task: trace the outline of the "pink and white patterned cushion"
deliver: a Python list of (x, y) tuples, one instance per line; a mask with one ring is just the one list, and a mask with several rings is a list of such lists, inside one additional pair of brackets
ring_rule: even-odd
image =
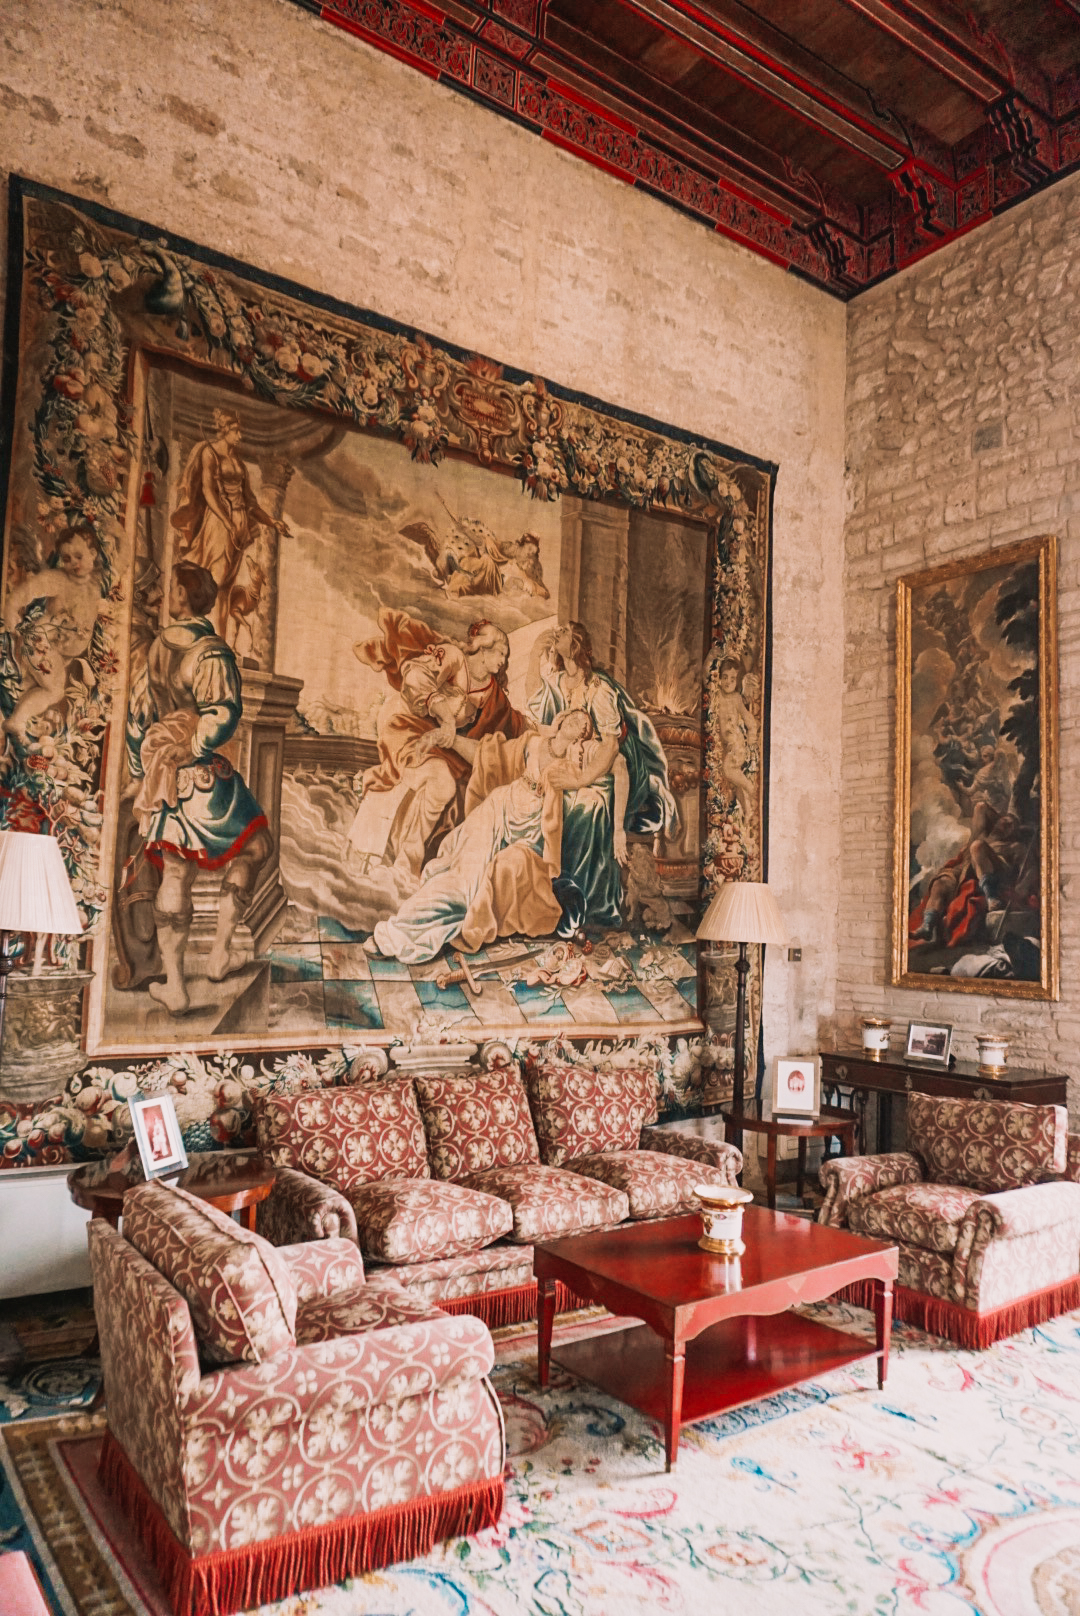
[(568, 1172), (597, 1180), (624, 1193), (628, 1201), (630, 1220), (668, 1217), (699, 1211), (700, 1205), (693, 1188), (702, 1182), (726, 1188), (731, 1182), (728, 1173), (723, 1169), (646, 1150), (642, 1151), (612, 1151), (577, 1159), (568, 1164)]
[(539, 1152), (524, 1088), (516, 1068), (487, 1076), (444, 1077), (436, 1074), (414, 1077), (415, 1087), (427, 1139), (430, 1164), (436, 1179), (461, 1181), (466, 1175), (498, 1167), (512, 1167), (540, 1162)]
[(944, 1254), (955, 1252), (964, 1216), (972, 1204), (980, 1200), (980, 1192), (966, 1187), (931, 1183), (893, 1186), (856, 1200), (848, 1207), (848, 1224), (854, 1232), (874, 1238), (897, 1242)]
[(626, 1195), (606, 1184), (592, 1182), (572, 1172), (537, 1164), (517, 1167), (498, 1167), (467, 1176), (466, 1186), (500, 1198), (512, 1208), (513, 1226), (506, 1239), (523, 1244), (614, 1227), (626, 1219), (629, 1209)]
[[(447, 1331), (442, 1326), (449, 1316), (432, 1304), (410, 1294), (393, 1280), (363, 1285), (351, 1295), (316, 1298), (300, 1308), (297, 1321), (297, 1345), (331, 1341), (347, 1335), (365, 1335), (372, 1350), (366, 1389), (370, 1401), (389, 1396), (413, 1395), (420, 1390), (421, 1369), (428, 1372), (428, 1385), (432, 1388), (450, 1383), (463, 1374), (487, 1373), (495, 1362), (490, 1334), (481, 1320), (468, 1316)], [(409, 1366), (409, 1381), (402, 1382), (400, 1364), (392, 1364), (380, 1350), (382, 1345), (398, 1344), (394, 1337), (383, 1336), (381, 1342), (376, 1332), (422, 1325), (435, 1327), (434, 1331), (417, 1331), (413, 1343), (416, 1351), (424, 1341), (432, 1344), (425, 1365), (416, 1358)], [(381, 1369), (383, 1380), (376, 1378)]]
[[(297, 1291), (298, 1307), (315, 1296), (334, 1296), (352, 1293), (366, 1283), (361, 1255), (354, 1241), (343, 1238), (326, 1238), (277, 1247), (277, 1255), (287, 1266)], [(299, 1340), (299, 1322), (296, 1329)]]
[(124, 1233), (129, 1241), (187, 1301), (202, 1355), (209, 1363), (265, 1362), (294, 1347), (297, 1291), (288, 1267), (272, 1246), (256, 1233), (244, 1229), (223, 1212), (179, 1188), (152, 1182), (129, 1191), (124, 1200)]
[(299, 1169), (350, 1196), (358, 1186), (384, 1179), (425, 1179), (430, 1177), (423, 1126), (410, 1078), (397, 1078), (370, 1085), (300, 1093), (294, 1095), (271, 1093), (252, 1097), (260, 1149), (280, 1167)]
[(938, 1183), (960, 1185), (990, 1193), (1023, 1187), (1065, 1170), (1067, 1157), (1067, 1111), (1061, 1106), (943, 1098), (913, 1093), (908, 1098), (908, 1146), (926, 1162), (927, 1178)]
[(656, 1076), (650, 1071), (638, 1069), (605, 1070), (556, 1063), (529, 1064), (525, 1080), (543, 1164), (555, 1167), (567, 1166), (573, 1160), (606, 1152), (637, 1150), (642, 1126), (654, 1121), (657, 1115)]
[(514, 1217), (509, 1206), (497, 1198), (447, 1182), (385, 1180), (358, 1188), (352, 1199), (357, 1221), (359, 1244), (365, 1260), (394, 1264), (411, 1264), (464, 1255), (482, 1249), (509, 1231)]

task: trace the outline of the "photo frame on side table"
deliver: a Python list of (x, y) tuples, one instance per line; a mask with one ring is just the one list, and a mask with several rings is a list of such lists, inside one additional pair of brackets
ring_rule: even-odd
[(188, 1164), (172, 1097), (165, 1092), (133, 1097), (129, 1103), (134, 1132), (146, 1180), (151, 1180), (186, 1168)]
[(820, 1105), (821, 1062), (819, 1056), (776, 1057), (773, 1064), (771, 1112), (773, 1121), (800, 1122), (810, 1123), (817, 1119)]
[(953, 1025), (909, 1023), (905, 1053), (908, 1059), (947, 1067), (949, 1062)]

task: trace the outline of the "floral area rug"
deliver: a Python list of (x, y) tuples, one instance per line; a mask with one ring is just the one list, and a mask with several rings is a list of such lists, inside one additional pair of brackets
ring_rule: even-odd
[(96, 1327), (90, 1290), (83, 1290), (0, 1305), (0, 1424), (23, 1419), (38, 1419), (66, 1409), (89, 1407), (100, 1383), (100, 1362), (91, 1352), (96, 1348)]
[(78, 1357), (35, 1364), (11, 1370), (0, 1376), (0, 1425), (16, 1421), (43, 1418), (58, 1411), (90, 1407), (100, 1383), (100, 1364), (97, 1358)]
[[(676, 1470), (665, 1474), (660, 1432), (649, 1420), (555, 1368), (548, 1391), (537, 1388), (533, 1345), (524, 1334), (505, 1344), (493, 1375), (506, 1416), (510, 1456), (506, 1509), (498, 1527), (471, 1539), (453, 1541), (425, 1559), (263, 1609), (268, 1616), (388, 1616), (712, 1616), (724, 1610), (761, 1616), (919, 1612), (934, 1616), (1074, 1616), (1080, 1608), (1080, 1312), (979, 1352), (964, 1352), (904, 1325), (896, 1328), (888, 1383), (879, 1393), (872, 1359), (683, 1432)], [(96, 1489), (93, 1472), (103, 1417), (74, 1413), (55, 1420), (10, 1424), (3, 1430), (0, 1547), (28, 1547), (42, 1566), (58, 1616), (159, 1616), (165, 1607), (141, 1555)], [(810, 1310), (825, 1322), (871, 1335), (867, 1313), (834, 1305)]]

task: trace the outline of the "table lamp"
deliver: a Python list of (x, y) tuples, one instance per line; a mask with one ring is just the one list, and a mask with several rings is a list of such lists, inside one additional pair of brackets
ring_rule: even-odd
[(83, 926), (59, 845), (52, 836), (24, 832), (0, 831), (0, 1053), (3, 1045), (3, 1024), (8, 976), (15, 965), (7, 952), (9, 932), (32, 932), (38, 935), (32, 974), (40, 976), (45, 934), (79, 935)]
[(744, 1113), (744, 1090), (746, 982), (749, 969), (748, 946), (752, 944), (786, 945), (788, 937), (779, 908), (767, 884), (751, 882), (725, 882), (720, 886), (708, 907), (697, 930), (697, 939), (706, 942), (734, 942), (739, 944), (739, 955), (735, 965), (737, 976), (737, 992), (732, 1117), (735, 1123), (734, 1144), (742, 1149), (741, 1123)]

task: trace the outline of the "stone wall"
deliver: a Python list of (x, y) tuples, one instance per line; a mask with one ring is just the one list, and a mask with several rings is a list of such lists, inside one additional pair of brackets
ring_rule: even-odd
[(208, 0), (68, 0), (58, 12), (31, 0), (8, 0), (0, 17), (0, 171), (17, 171), (160, 225), (250, 263), (586, 392), (776, 462), (770, 873), (804, 958), (799, 966), (771, 957), (766, 980), (766, 1055), (811, 1048), (832, 1008), (840, 863), (838, 735), (842, 652), (842, 434), (845, 311), (840, 304), (649, 198), (280, 0), (253, 0), (228, 8)]
[[(901, 1035), (911, 1018), (954, 1023), (954, 1051), (973, 1058), (976, 1031), (1001, 1030), (1013, 1038), (1012, 1063), (1077, 1073), (1080, 1029), (1080, 890), (1080, 834), (1076, 831), (1080, 754), (1080, 264), (1074, 248), (1080, 232), (1080, 179), (1073, 177), (849, 304), (846, 424), (847, 491), (842, 819), (843, 857), (838, 958), (837, 1031), (854, 1033), (859, 1013), (889, 1014)], [(1059, 540), (1061, 1000), (1053, 1003), (889, 989), (893, 745), (894, 581), (907, 572), (1052, 531)]]

